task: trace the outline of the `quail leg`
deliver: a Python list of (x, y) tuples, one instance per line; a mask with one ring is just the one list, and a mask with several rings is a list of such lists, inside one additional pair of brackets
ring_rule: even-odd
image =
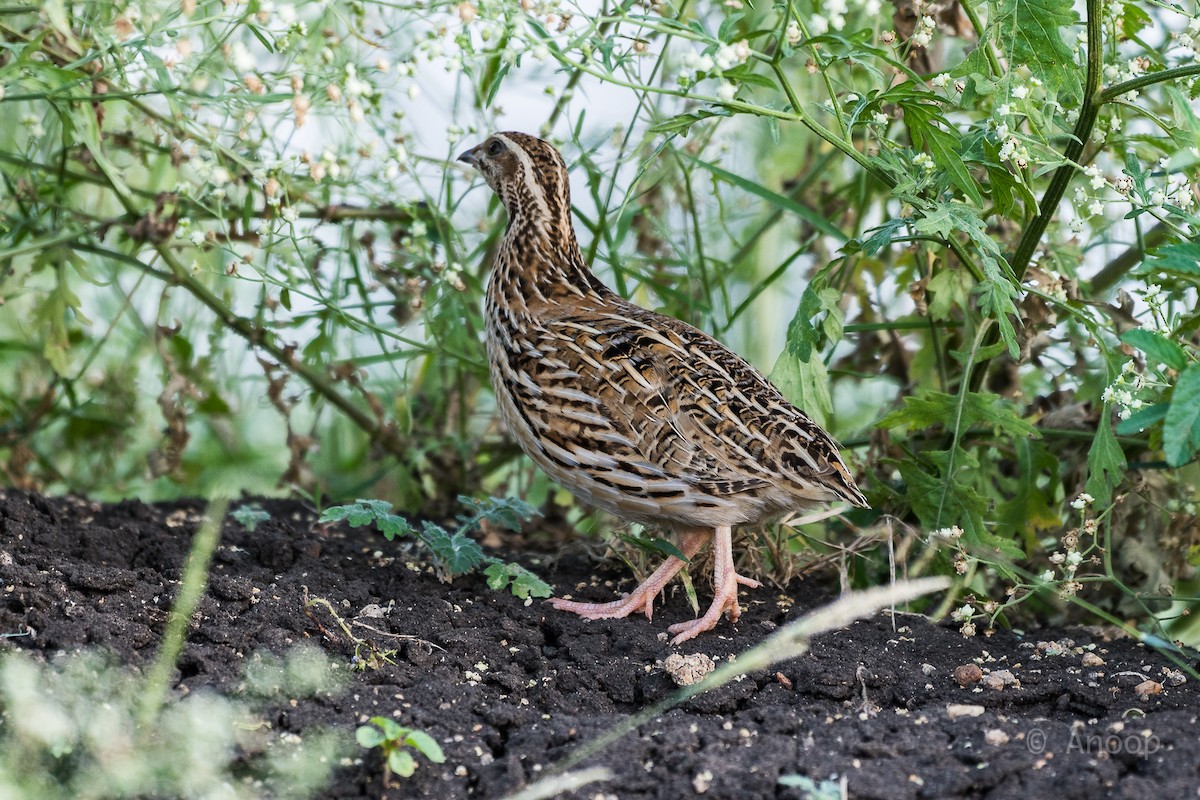
[(741, 611), (738, 601), (738, 585), (754, 588), (761, 586), (759, 582), (739, 575), (735, 570), (733, 560), (731, 527), (717, 527), (714, 545), (714, 599), (704, 616), (689, 622), (680, 623), (669, 626), (668, 631), (676, 635), (671, 644), (679, 644), (715, 627), (722, 614), (727, 613), (731, 622), (735, 622), (739, 619)]
[[(648, 619), (652, 619), (654, 599), (687, 562), (672, 555), (660, 567), (631, 593), (619, 600), (605, 603), (587, 603), (554, 598), (549, 601), (556, 610), (573, 612), (587, 619), (599, 619), (622, 618), (639, 611), (643, 611)], [(711, 535), (706, 531), (686, 531), (679, 535), (679, 549), (690, 560), (703, 546)]]

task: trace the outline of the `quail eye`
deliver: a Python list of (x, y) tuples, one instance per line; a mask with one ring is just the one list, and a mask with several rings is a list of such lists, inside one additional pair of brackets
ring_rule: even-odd
[(499, 140), (494, 140), (489, 144), (487, 151), (488, 155), (494, 157), (499, 155), (503, 149), (503, 145)]

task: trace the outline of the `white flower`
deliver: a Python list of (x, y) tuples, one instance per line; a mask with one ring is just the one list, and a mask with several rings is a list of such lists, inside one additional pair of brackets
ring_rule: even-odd
[(254, 70), (257, 65), (256, 59), (250, 53), (246, 47), (242, 42), (237, 42), (233, 45), (232, 52), (233, 63), (238, 72), (249, 72)]
[(298, 218), (298, 213), (294, 206), (287, 206), (282, 210), (281, 215), (284, 220), (290, 224), (292, 224), (296, 222)]
[(1019, 142), (1014, 138), (1009, 138), (1000, 149), (998, 155), (1001, 160), (1008, 160), (1013, 156), (1019, 146)]
[(408, 97), (415, 100), (420, 94), (420, 88), (415, 84), (410, 84), (408, 88), (407, 93)]
[(1078, 550), (1067, 553), (1066, 560), (1069, 567), (1077, 567), (1083, 561), (1083, 555)]
[(974, 615), (975, 611), (972, 605), (968, 603), (952, 612), (951, 617), (956, 621), (963, 621), (969, 619)]
[(713, 58), (708, 55), (703, 55), (693, 51), (684, 56), (683, 61), (683, 65), (688, 72), (688, 78), (691, 72), (707, 73), (713, 69), (715, 65)]
[[(802, 38), (802, 32), (797, 22), (793, 20), (789, 22), (785, 33), (787, 40), (790, 45), (795, 45), (799, 43)], [(2, 92), (0, 92), (0, 99), (2, 99)]]
[(1065, 558), (1064, 554), (1060, 552), (1055, 552), (1049, 556), (1049, 561), (1054, 564), (1061, 564), (1064, 562)]
[(874, 112), (872, 116), (873, 122), (880, 125), (886, 125), (889, 121), (889, 117), (885, 114), (881, 112)]
[(737, 88), (734, 84), (728, 81), (722, 81), (718, 87), (717, 92), (718, 97), (724, 101), (729, 101), (733, 100), (736, 94)]
[(1094, 497), (1085, 492), (1080, 494), (1071, 504), (1072, 508), (1079, 510), (1083, 509), (1094, 502)]
[(1045, 582), (1052, 582), (1054, 579), (1054, 574), (1052, 570), (1045, 570), (1041, 576), (1041, 580)]
[(935, 87), (944, 88), (950, 83), (951, 79), (950, 75), (947, 73), (940, 73), (932, 79), (932, 83)]
[(913, 159), (913, 165), (919, 167), (928, 172), (934, 170), (936, 165), (932, 158), (927, 153), (917, 153)]
[(1013, 113), (1011, 104), (1007, 103), (999, 105), (996, 110), (998, 115), (1003, 116), (1008, 116)]
[(822, 14), (814, 14), (809, 17), (808, 28), (813, 36), (819, 36), (825, 34), (829, 29), (829, 21)]
[(1025, 99), (1029, 93), (1029, 86), (1022, 84), (1015, 86), (1012, 90), (1012, 96), (1017, 99)]

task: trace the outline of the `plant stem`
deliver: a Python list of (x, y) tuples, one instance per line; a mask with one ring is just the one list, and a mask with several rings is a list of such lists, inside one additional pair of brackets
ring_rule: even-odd
[(1087, 0), (1087, 69), (1083, 98), (1071, 141), (1066, 147), (1063, 158), (1067, 162), (1057, 169), (1039, 205), (1039, 211), (1024, 231), (1011, 262), (1012, 273), (1022, 282), (1032, 257), (1071, 180), (1078, 168), (1078, 161), (1091, 135), (1099, 109), (1104, 101), (1101, 93), (1102, 61), (1101, 0)]
[(971, 0), (963, 0), (960, 5), (974, 29), (979, 42), (978, 46), (983, 49), (994, 76), (1001, 77), (1004, 73), (1002, 66), (990, 44), (985, 38), (985, 30), (978, 14), (972, 5)]
[(1131, 91), (1138, 90), (1151, 85), (1193, 75), (1200, 75), (1200, 64), (1192, 64), (1190, 65), (1177, 67), (1143, 75), (1112, 86), (1102, 92), (1099, 99), (1100, 104), (1111, 102), (1121, 95)]
[(219, 540), (228, 505), (228, 498), (218, 496), (210, 502), (203, 521), (195, 535), (183, 573), (178, 594), (170, 614), (160, 650), (146, 680), (139, 717), (139, 724), (143, 729), (152, 722), (159, 712), (169, 687), (171, 676), (186, 639), (187, 629), (207, 583), (209, 565)]

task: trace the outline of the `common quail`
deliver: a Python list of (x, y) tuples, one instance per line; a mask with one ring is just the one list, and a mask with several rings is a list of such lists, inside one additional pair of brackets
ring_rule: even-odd
[[(846, 501), (858, 507), (868, 506), (830, 436), (791, 403), (746, 361), (694, 326), (629, 303), (600, 282), (585, 263), (572, 225), (568, 170), (560, 153), (550, 143), (523, 133), (503, 131), (458, 156), (479, 171), (507, 208), (508, 224), (491, 269), (486, 295), (486, 339), (491, 378), (503, 422), (533, 462), (584, 502), (628, 520), (674, 530), (679, 550), (690, 560), (715, 534), (714, 600), (703, 617), (669, 627), (676, 644), (713, 628), (724, 612), (732, 622), (739, 618), (738, 587), (761, 585), (735, 572), (731, 528), (760, 521), (814, 502)], [(603, 604), (552, 599), (554, 607), (592, 619), (619, 618), (641, 610), (652, 619), (654, 598), (687, 562), (672, 556), (625, 598)]]

